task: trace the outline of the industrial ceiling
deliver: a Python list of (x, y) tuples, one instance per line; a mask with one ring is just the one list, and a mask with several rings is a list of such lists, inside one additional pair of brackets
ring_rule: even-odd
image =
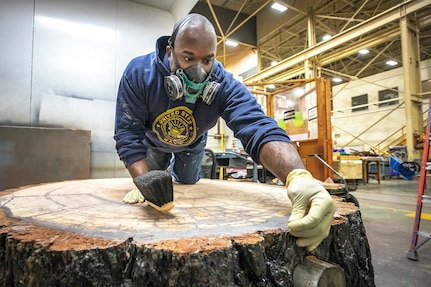
[[(431, 0), (415, 0), (411, 1), (393, 0), (293, 0), (278, 1), (258, 0), (200, 0), (194, 10), (204, 13), (220, 27), (229, 27), (221, 32), (218, 28), (219, 40), (218, 59), (227, 65), (245, 50), (256, 49), (260, 60), (260, 70), (267, 72), (248, 77), (250, 81), (280, 81), (288, 79), (305, 77), (304, 58), (311, 58), (314, 71), (317, 75), (329, 78), (337, 77), (345, 81), (368, 76), (401, 66), (402, 60), (400, 18), (408, 13), (411, 29), (417, 30), (419, 37), (420, 60), (431, 59)], [(235, 38), (231, 31), (237, 31), (251, 21), (255, 21), (256, 27), (255, 34), (246, 35), (247, 40), (257, 38), (254, 44), (240, 42), (236, 48), (227, 47), (224, 41), (230, 37)], [(275, 11), (270, 7), (275, 1), (284, 5), (289, 9), (282, 13)], [(363, 55), (357, 53), (362, 49), (367, 49), (370, 53)], [(398, 64), (391, 66), (385, 63), (389, 60), (394, 60)], [(331, 35), (331, 39), (324, 41), (324, 35)], [(231, 15), (230, 19), (225, 15)]]
[[(246, 81), (252, 82), (263, 81), (278, 81), (305, 78), (305, 59), (309, 61), (307, 73), (328, 78), (337, 77), (344, 81), (368, 76), (402, 66), (402, 46), (400, 20), (402, 16), (408, 14), (410, 28), (417, 31), (421, 60), (431, 59), (431, 0), (286, 0), (282, 1), (260, 0), (199, 0), (191, 12), (196, 12), (206, 15), (214, 24), (219, 39), (217, 58), (227, 67), (248, 51), (255, 51), (258, 55), (259, 66), (243, 75)], [(270, 6), (275, 2), (282, 4), (289, 9), (284, 12), (273, 11)], [(233, 39), (240, 43), (237, 47), (227, 47), (226, 39)], [(385, 63), (390, 59), (398, 62), (393, 67)], [(358, 54), (360, 49), (367, 49), (369, 54)], [(330, 40), (322, 40), (325, 35), (331, 36)], [(143, 2), (149, 0), (137, 0)]]

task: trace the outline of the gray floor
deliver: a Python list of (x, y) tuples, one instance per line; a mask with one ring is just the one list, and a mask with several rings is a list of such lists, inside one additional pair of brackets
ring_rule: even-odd
[[(371, 179), (367, 185), (360, 183), (357, 190), (351, 193), (359, 200), (361, 212), (371, 250), (376, 283), (376, 287), (427, 287), (431, 286), (431, 240), (418, 249), (419, 257), (417, 261), (407, 259), (407, 252), (410, 248), (419, 181), (417, 177), (413, 180), (409, 181), (402, 179), (387, 179), (378, 184), (377, 180)], [(425, 217), (421, 219), (420, 231), (431, 233), (431, 204), (424, 203), (423, 210)], [(431, 195), (431, 179), (428, 179), (429, 190), (425, 190), (425, 194)]]

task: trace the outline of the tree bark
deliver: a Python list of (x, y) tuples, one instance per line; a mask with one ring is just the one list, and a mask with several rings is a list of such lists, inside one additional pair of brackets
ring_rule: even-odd
[[(351, 203), (346, 203), (335, 197), (337, 211), (333, 221), (330, 234), (312, 254), (295, 245), (295, 238), (287, 231), (287, 222), (291, 207), (285, 188), (261, 184), (211, 180), (201, 180), (197, 185), (184, 185), (174, 184), (176, 207), (168, 213), (161, 213), (144, 204), (128, 205), (122, 203), (122, 197), (134, 187), (130, 179), (99, 179), (51, 183), (0, 192), (0, 286), (200, 286), (294, 286), (294, 277), (302, 276), (311, 257), (328, 262), (330, 269), (321, 263), (322, 271), (313, 274), (331, 274), (333, 268), (339, 268), (344, 275), (346, 286), (375, 286), (370, 250), (359, 209)], [(330, 282), (331, 278), (326, 278), (320, 281)]]

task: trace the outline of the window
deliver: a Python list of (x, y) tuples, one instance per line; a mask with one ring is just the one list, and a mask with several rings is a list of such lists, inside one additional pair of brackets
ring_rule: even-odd
[(422, 92), (425, 93), (430, 93), (431, 91), (431, 79), (427, 79), (429, 80), (422, 81)]
[(382, 90), (378, 92), (379, 98), (379, 107), (383, 107), (392, 105), (396, 105), (399, 104), (398, 95), (398, 89), (396, 86), (395, 88), (384, 90)]
[(368, 110), (368, 94), (364, 94), (358, 96), (352, 97), (352, 112), (355, 112), (364, 110)]

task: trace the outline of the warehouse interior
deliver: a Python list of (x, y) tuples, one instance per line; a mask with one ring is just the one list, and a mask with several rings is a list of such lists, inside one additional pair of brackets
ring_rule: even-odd
[[(198, 13), (207, 17), (214, 25), (217, 35), (217, 58), (225, 68), (246, 85), (267, 114), (275, 119), (287, 132), (297, 147), (305, 165), (321, 182), (329, 179), (349, 186), (351, 194), (358, 200), (371, 249), (376, 286), (428, 286), (431, 279), (431, 243), (420, 246), (418, 260), (407, 259), (422, 181), (426, 182), (427, 171), (423, 172), (424, 149), (431, 96), (431, 0), (317, 0), (159, 0), (22, 0), (1, 0), (0, 5), (0, 163), (0, 191), (36, 184), (68, 180), (123, 178), (131, 176), (116, 153), (113, 135), (117, 90), (122, 73), (132, 58), (154, 51), (156, 40), (162, 35), (169, 35), (175, 22), (189, 13)], [(280, 183), (263, 167), (252, 162), (224, 121), (220, 120), (210, 131), (207, 148), (219, 156), (211, 164), (212, 173), (209, 177), (216, 180), (258, 181), (263, 184), (276, 185)], [(431, 205), (423, 204), (421, 230), (431, 232)], [(284, 11), (274, 10), (274, 4), (284, 7)]]

